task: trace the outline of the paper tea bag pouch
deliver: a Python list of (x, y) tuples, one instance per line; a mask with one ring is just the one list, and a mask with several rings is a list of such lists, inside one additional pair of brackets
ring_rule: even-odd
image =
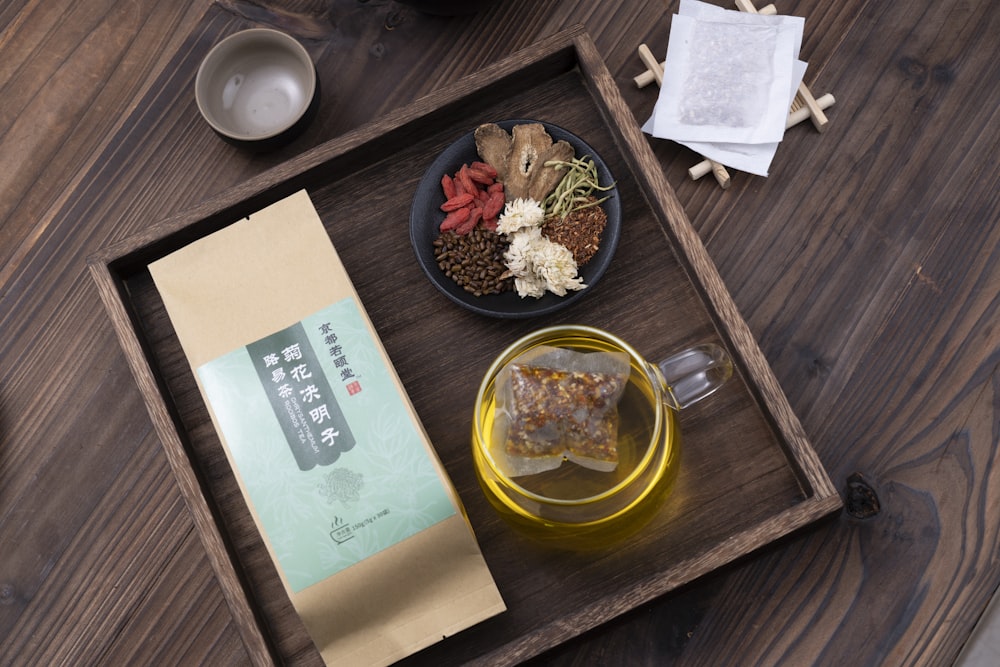
[(155, 261), (149, 268), (195, 376), (246, 504), (292, 604), (327, 665), (388, 665), (502, 611), (505, 607), (481, 553), (458, 496), (433, 448), (328, 234), (306, 191), (301, 191)]
[(583, 352), (562, 348), (543, 346), (528, 351), (513, 359), (498, 375), (496, 419), (492, 441), (503, 450), (494, 453), (494, 458), (512, 478), (556, 469), (566, 460), (597, 471), (613, 472), (618, 464), (618, 403), (627, 382), (630, 370), (628, 356), (622, 352)]

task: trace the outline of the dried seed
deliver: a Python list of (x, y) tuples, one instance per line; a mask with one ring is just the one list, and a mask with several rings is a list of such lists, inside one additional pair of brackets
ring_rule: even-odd
[(479, 295), (500, 293), (513, 288), (513, 279), (505, 274), (507, 269), (503, 263), (503, 256), (507, 243), (500, 234), (478, 227), (467, 234), (460, 235), (453, 231), (444, 232), (439, 238), (440, 244), (435, 243), (435, 259), (449, 269), (444, 272), (460, 286), (471, 294)]

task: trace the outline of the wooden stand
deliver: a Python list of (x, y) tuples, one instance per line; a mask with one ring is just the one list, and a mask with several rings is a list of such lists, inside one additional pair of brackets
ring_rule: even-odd
[[(835, 103), (834, 95), (828, 93), (816, 99), (805, 83), (801, 82), (791, 105), (786, 125), (786, 129), (810, 119), (817, 131), (824, 132), (829, 121), (824, 111)], [(654, 82), (662, 86), (664, 65), (655, 58), (647, 45), (643, 43), (638, 46), (638, 56), (648, 69), (634, 78), (637, 87), (642, 88)], [(711, 172), (724, 190), (731, 185), (731, 179), (724, 165), (706, 158), (688, 170), (693, 181)], [(735, 0), (736, 7), (741, 11), (748, 13), (759, 13), (765, 15), (774, 15), (778, 12), (772, 3), (757, 11), (751, 0)]]

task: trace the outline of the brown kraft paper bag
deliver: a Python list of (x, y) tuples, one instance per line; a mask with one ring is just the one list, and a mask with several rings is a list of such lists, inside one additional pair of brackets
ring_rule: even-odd
[[(289, 597), (327, 664), (384, 666), (505, 610), (454, 488), (433, 449), (306, 191), (301, 191), (149, 265), (150, 271), (190, 364), (251, 513)], [(396, 460), (406, 471), (390, 469)], [(403, 474), (403, 484), (390, 481)]]

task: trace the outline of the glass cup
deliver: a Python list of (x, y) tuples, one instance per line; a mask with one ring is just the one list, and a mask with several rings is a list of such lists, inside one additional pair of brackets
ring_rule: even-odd
[[(671, 491), (680, 462), (681, 445), (677, 411), (715, 392), (732, 374), (732, 362), (724, 350), (715, 344), (698, 345), (682, 351), (657, 364), (648, 363), (631, 345), (606, 331), (578, 324), (543, 328), (516, 341), (495, 359), (480, 385), (475, 404), (472, 444), (475, 472), (486, 497), (503, 518), (530, 537), (553, 546), (573, 549), (600, 548), (612, 545), (642, 528), (655, 514)], [(599, 470), (565, 459), (553, 469), (514, 477), (504, 460), (507, 443), (503, 427), (496, 429), (498, 377), (510, 361), (541, 346), (564, 348), (580, 352), (623, 352), (628, 356), (629, 375), (618, 403), (617, 460), (614, 470)]]

